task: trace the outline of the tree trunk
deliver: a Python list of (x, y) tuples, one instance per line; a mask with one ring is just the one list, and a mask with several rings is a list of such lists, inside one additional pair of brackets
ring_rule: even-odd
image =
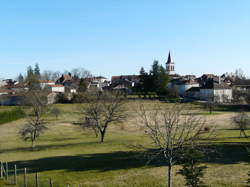
[(105, 142), (104, 141), (104, 137), (107, 129), (107, 124), (106, 127), (105, 125), (103, 129), (100, 129), (101, 139), (101, 143)]
[(168, 176), (168, 183), (167, 187), (172, 187), (172, 165), (170, 162), (168, 168), (168, 174), (167, 172)]
[(99, 134), (101, 134), (101, 143), (105, 142), (104, 141), (105, 131), (103, 131)]
[(33, 140), (32, 141), (32, 145), (31, 150), (33, 151), (35, 147), (35, 144)]

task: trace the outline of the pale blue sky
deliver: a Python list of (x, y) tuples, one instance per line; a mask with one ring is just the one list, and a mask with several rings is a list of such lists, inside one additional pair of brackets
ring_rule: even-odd
[(42, 70), (48, 69), (62, 71), (78, 67), (83, 67), (89, 70), (94, 74), (107, 76), (123, 74), (137, 74), (142, 65), (147, 71), (155, 58), (164, 64), (167, 59), (169, 48), (176, 63), (177, 74), (193, 74), (200, 75), (204, 73), (211, 73), (220, 74), (233, 71), (237, 68), (241, 68), (250, 76), (250, 10), (250, 0), (104, 0), (20, 0), (0, 0), (0, 77), (8, 78), (26, 70), (27, 66), (39, 63)]

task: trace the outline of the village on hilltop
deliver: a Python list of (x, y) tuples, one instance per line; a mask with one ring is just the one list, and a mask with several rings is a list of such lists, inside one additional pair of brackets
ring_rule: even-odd
[[(166, 86), (168, 90), (175, 93), (176, 97), (180, 97), (185, 101), (211, 101), (221, 103), (231, 103), (235, 101), (234, 97), (234, 93), (239, 92), (245, 92), (250, 88), (250, 84), (246, 83), (239, 83), (237, 75), (234, 73), (226, 73), (222, 75), (204, 74), (200, 77), (196, 77), (195, 75), (180, 75), (176, 73), (175, 64), (169, 51), (165, 69), (169, 79), (168, 83)], [(112, 76), (110, 81), (108, 78), (101, 76), (88, 76), (81, 78), (69, 72), (65, 74), (62, 74), (55, 79), (51, 80), (44, 78), (39, 81), (39, 86), (41, 90), (46, 90), (48, 98), (48, 103), (50, 104), (58, 102), (58, 97), (62, 98), (69, 101), (81, 90), (81, 83), (84, 82), (86, 89), (95, 89), (101, 91), (105, 90), (114, 91), (121, 91), (127, 94), (137, 93), (141, 82), (141, 75), (126, 75)], [(0, 82), (0, 101), (1, 105), (19, 105), (25, 96), (24, 91), (29, 89), (27, 82), (18, 80), (8, 79), (2, 79)], [(244, 103), (244, 99), (240, 99), (237, 94), (237, 101)]]

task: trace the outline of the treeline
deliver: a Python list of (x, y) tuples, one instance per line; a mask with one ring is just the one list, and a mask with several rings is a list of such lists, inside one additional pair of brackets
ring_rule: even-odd
[(74, 80), (79, 80), (79, 90), (77, 91), (85, 91), (87, 88), (86, 78), (92, 77), (92, 74), (87, 70), (83, 68), (75, 68), (70, 71), (67, 71), (67, 70), (63, 72), (56, 71), (46, 70), (41, 73), (40, 69), (39, 64), (35, 64), (35, 66), (34, 67), (30, 66), (28, 67), (26, 72), (25, 75), (21, 74), (20, 73), (16, 79), (19, 83), (24, 84), (28, 87), (29, 90), (39, 90), (41, 89), (40, 84), (40, 82), (44, 80), (49, 81), (55, 81), (55, 82), (59, 80), (63, 74), (67, 74), (73, 77)]

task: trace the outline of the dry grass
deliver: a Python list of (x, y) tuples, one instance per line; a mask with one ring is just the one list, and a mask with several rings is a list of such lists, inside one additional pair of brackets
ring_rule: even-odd
[[(71, 123), (77, 121), (82, 117), (77, 113), (78, 106), (69, 104), (65, 105), (57, 105), (62, 112), (57, 121), (53, 115), (47, 117), (50, 121), (49, 128), (50, 130), (40, 137), (35, 151), (29, 151), (30, 144), (21, 140), (16, 134), (25, 122), (24, 119), (6, 124), (0, 126), (0, 160), (10, 162), (11, 168), (15, 163), (20, 168), (27, 167), (29, 170), (30, 183), (33, 179), (33, 173), (38, 170), (45, 187), (47, 184), (47, 179), (52, 177), (56, 184), (77, 184), (81, 183), (85, 186), (116, 187), (114, 186), (135, 186), (133, 187), (146, 186), (151, 187), (158, 186), (160, 187), (165, 186), (166, 176), (166, 167), (162, 165), (152, 164), (145, 166), (146, 160), (135, 157), (137, 154), (127, 146), (130, 144), (141, 143), (149, 144), (149, 140), (144, 135), (142, 128), (138, 123), (136, 109), (138, 103), (130, 101), (126, 106), (130, 117), (122, 124), (115, 125), (108, 129), (108, 133), (104, 144), (100, 144), (91, 132), (83, 130), (78, 126)], [(230, 186), (232, 182), (236, 186), (242, 187), (247, 178), (247, 174), (250, 169), (247, 154), (244, 150), (243, 143), (249, 143), (249, 140), (244, 138), (238, 138), (239, 134), (238, 130), (232, 130), (230, 119), (234, 114), (234, 112), (215, 112), (219, 115), (204, 115), (207, 119), (207, 123), (212, 126), (216, 126), (218, 130), (217, 144), (219, 155), (212, 155), (211, 159), (204, 163), (208, 166), (205, 177), (205, 182), (214, 186)], [(186, 105), (191, 110), (198, 115), (204, 114), (207, 111), (195, 105)], [(183, 178), (177, 174), (175, 177), (175, 187), (183, 186)], [(148, 110), (152, 110), (156, 101), (145, 101)], [(179, 170), (180, 166), (176, 166), (175, 171)], [(162, 105), (170, 105), (166, 103), (158, 103)], [(0, 187), (4, 184), (0, 182)], [(20, 176), (20, 184), (22, 179)]]

